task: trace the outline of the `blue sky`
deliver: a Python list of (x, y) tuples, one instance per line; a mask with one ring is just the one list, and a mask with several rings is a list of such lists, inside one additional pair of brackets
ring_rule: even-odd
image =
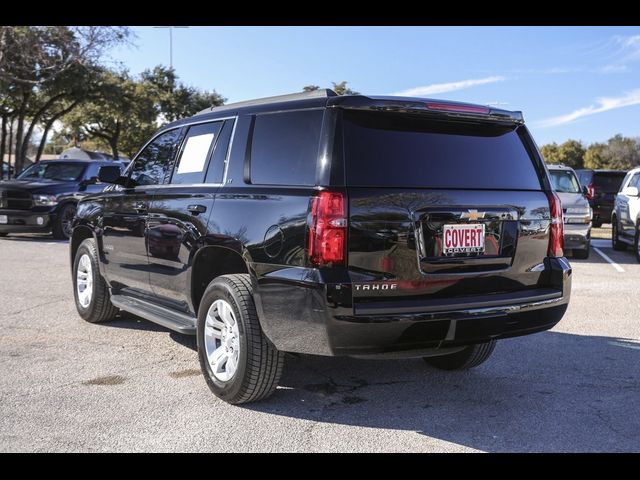
[[(603, 141), (617, 133), (640, 137), (640, 27), (191, 27), (173, 30), (173, 65), (183, 82), (205, 89), (215, 89), (231, 102), (298, 91), (308, 84), (330, 86), (332, 81), (347, 80), (352, 88), (364, 94), (402, 94), (497, 105), (501, 108), (521, 110), (538, 143), (559, 142), (572, 138), (586, 142)], [(135, 26), (135, 47), (123, 47), (112, 52), (113, 59), (123, 63), (133, 74), (160, 64), (169, 65), (169, 30)]]

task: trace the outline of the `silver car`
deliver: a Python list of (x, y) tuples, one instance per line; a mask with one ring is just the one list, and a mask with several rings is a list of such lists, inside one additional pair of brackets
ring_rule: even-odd
[(585, 259), (589, 257), (592, 222), (592, 211), (585, 195), (586, 189), (581, 186), (573, 169), (563, 165), (548, 165), (552, 186), (559, 196), (562, 204), (564, 217), (564, 241), (565, 251), (571, 250), (574, 258)]

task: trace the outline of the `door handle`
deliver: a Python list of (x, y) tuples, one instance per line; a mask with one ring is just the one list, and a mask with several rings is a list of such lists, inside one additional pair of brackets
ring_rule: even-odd
[(147, 204), (143, 202), (136, 202), (133, 207), (133, 209), (139, 213), (143, 213), (147, 211), (148, 209)]
[(194, 215), (196, 215), (206, 212), (207, 207), (203, 205), (196, 204), (194, 205), (189, 205), (186, 209)]

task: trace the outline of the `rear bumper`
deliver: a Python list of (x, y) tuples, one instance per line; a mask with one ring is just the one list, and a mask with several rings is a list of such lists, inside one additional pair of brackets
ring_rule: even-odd
[(9, 218), (7, 224), (0, 223), (0, 232), (5, 233), (45, 233), (51, 231), (51, 225), (55, 218), (55, 214), (49, 211), (41, 212), (35, 212), (32, 210), (0, 210), (0, 215), (5, 215)]
[(571, 287), (571, 268), (566, 259), (547, 259), (549, 273), (545, 287), (521, 291), (511, 294), (490, 295), (433, 301), (386, 302), (375, 305), (352, 305), (350, 286), (345, 284), (324, 284), (312, 281), (319, 276), (306, 269), (288, 269), (284, 277), (280, 271), (258, 277), (256, 302), (263, 329), (268, 337), (279, 350), (324, 355), (375, 356), (423, 356), (453, 347), (533, 333), (549, 329), (559, 322), (567, 309)]
[(591, 224), (564, 224), (564, 245), (565, 249), (587, 249), (590, 242)]

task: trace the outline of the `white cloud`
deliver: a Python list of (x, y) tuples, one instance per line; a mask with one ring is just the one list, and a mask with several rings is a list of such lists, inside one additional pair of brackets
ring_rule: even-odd
[(623, 61), (627, 61), (640, 60), (640, 35), (624, 36), (617, 35), (613, 37), (614, 43), (618, 46), (619, 54), (623, 55)]
[(460, 90), (476, 86), (498, 82), (506, 80), (506, 77), (502, 76), (492, 76), (478, 79), (471, 79), (447, 83), (434, 84), (412, 88), (390, 94), (396, 96), (422, 96), (443, 93)]
[(628, 67), (623, 64), (609, 64), (600, 67), (595, 70), (596, 73), (604, 74), (608, 74), (623, 73), (628, 71)]
[(597, 99), (597, 104), (588, 106), (574, 111), (568, 114), (549, 118), (536, 123), (537, 127), (550, 127), (557, 126), (569, 123), (583, 117), (593, 115), (599, 113), (624, 107), (640, 104), (640, 89), (635, 89), (620, 97), (602, 97)]

